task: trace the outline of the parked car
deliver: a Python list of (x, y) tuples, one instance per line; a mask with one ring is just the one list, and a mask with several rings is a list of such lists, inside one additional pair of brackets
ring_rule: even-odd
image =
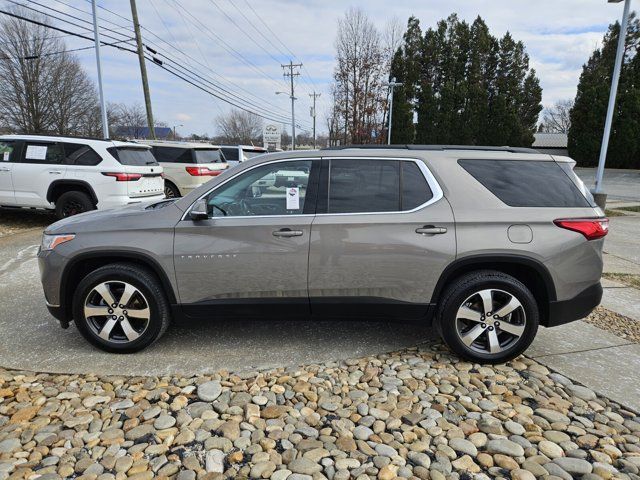
[(224, 145), (221, 148), (225, 156), (227, 162), (232, 168), (242, 162), (263, 154), (268, 153), (268, 149), (259, 146), (237, 145), (232, 146)]
[(58, 219), (95, 209), (105, 209), (148, 201), (156, 201), (164, 198), (162, 170), (148, 147), (133, 143), (84, 138), (31, 135), (2, 135), (0, 139), (0, 206), (54, 209)]
[(162, 141), (138, 141), (150, 146), (156, 159), (163, 168), (165, 181), (165, 194), (167, 198), (171, 198), (183, 196), (216, 176), (229, 167), (219, 146), (203, 143), (197, 143)]
[[(131, 352), (144, 348), (159, 338), (173, 319), (235, 317), (403, 319), (433, 324), (449, 347), (461, 357), (477, 362), (494, 363), (514, 358), (530, 345), (540, 325), (552, 327), (587, 316), (600, 302), (603, 240), (609, 223), (573, 170), (573, 160), (518, 148), (409, 146), (387, 149), (349, 148), (275, 154), (256, 158), (226, 172), (181, 199), (62, 220), (46, 229), (38, 256), (49, 311), (65, 326), (73, 319), (87, 340), (106, 351)], [(264, 195), (253, 186), (263, 178), (304, 171), (309, 173)]]

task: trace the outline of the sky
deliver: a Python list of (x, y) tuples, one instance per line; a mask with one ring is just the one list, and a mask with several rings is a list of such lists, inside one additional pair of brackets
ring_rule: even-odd
[[(523, 41), (542, 86), (544, 107), (552, 105), (555, 101), (574, 98), (582, 66), (595, 48), (599, 46), (608, 25), (621, 18), (623, 3), (609, 3), (605, 0), (484, 0), (412, 0), (376, 0), (347, 2), (333, 0), (137, 0), (139, 18), (144, 42), (157, 51), (156, 56), (166, 62), (165, 66), (178, 64), (198, 77), (210, 90), (213, 83), (256, 106), (268, 116), (290, 115), (290, 98), (275, 91), (288, 91), (289, 87), (280, 64), (291, 61), (304, 64), (296, 81), (296, 121), (305, 129), (310, 129), (310, 92), (320, 93), (317, 103), (318, 132), (324, 131), (334, 64), (337, 21), (349, 7), (360, 7), (382, 32), (390, 18), (395, 17), (404, 25), (411, 15), (418, 17), (423, 29), (434, 26), (436, 22), (454, 12), (462, 19), (471, 22), (479, 15), (484, 19), (493, 35), (500, 36), (509, 31), (518, 40)], [(215, 117), (229, 111), (230, 105), (173, 76), (153, 63), (146, 62), (155, 118), (176, 127), (179, 134), (216, 134)], [(105, 46), (101, 48), (105, 98), (109, 101), (144, 104), (137, 55)], [(37, 0), (29, 6), (44, 11), (48, 6), (61, 12), (49, 12), (79, 25), (65, 27), (91, 36), (91, 25), (85, 22), (91, 20), (91, 0)], [(125, 32), (131, 28), (129, 0), (98, 0), (102, 40), (114, 42), (107, 35), (124, 38), (114, 32)], [(91, 78), (97, 78), (94, 50), (90, 49), (76, 52)], [(79, 48), (92, 45), (86, 40), (66, 36), (67, 48)], [(28, 0), (0, 0), (3, 7)], [(64, 26), (61, 22), (51, 19), (53, 25)]]

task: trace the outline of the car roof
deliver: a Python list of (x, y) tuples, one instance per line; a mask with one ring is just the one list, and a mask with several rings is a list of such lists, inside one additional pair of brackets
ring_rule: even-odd
[(168, 141), (160, 140), (138, 140), (134, 142), (145, 145), (160, 147), (186, 148), (193, 149), (218, 149), (221, 147), (219, 145), (215, 145), (210, 143), (194, 142)]
[(144, 147), (145, 146), (136, 143), (130, 142), (116, 141), (108, 139), (95, 138), (91, 137), (66, 136), (58, 135), (48, 135), (30, 134), (26, 135), (18, 134), (8, 134), (6, 135), (1, 135), (0, 139), (9, 140), (45, 141), (58, 142), (63, 141), (69, 143), (78, 143), (89, 144), (93, 143), (106, 144), (110, 146)]

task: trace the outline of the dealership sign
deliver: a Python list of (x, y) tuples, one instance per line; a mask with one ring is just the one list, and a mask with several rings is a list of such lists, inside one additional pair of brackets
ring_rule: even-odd
[(274, 124), (266, 124), (263, 128), (263, 141), (264, 147), (270, 150), (279, 149), (281, 148), (281, 129), (280, 125)]

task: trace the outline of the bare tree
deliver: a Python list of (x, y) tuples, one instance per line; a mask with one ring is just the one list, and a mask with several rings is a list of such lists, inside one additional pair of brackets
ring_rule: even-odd
[(261, 143), (260, 138), (262, 134), (262, 120), (258, 116), (244, 111), (233, 109), (227, 113), (219, 116), (215, 119), (215, 124), (224, 142), (229, 143), (249, 144), (253, 142)]
[[(52, 132), (62, 134), (85, 134), (84, 124), (97, 104), (96, 91), (91, 81), (81, 67), (77, 58), (66, 51), (65, 43), (44, 26), (34, 24), (14, 17), (6, 16), (0, 22), (0, 102), (0, 116), (8, 129), (24, 133), (39, 133)], [(32, 18), (42, 23), (47, 23), (46, 17), (20, 8), (13, 10), (19, 15)]]
[(344, 118), (344, 142), (359, 143), (370, 143), (381, 137), (384, 98), (386, 92), (383, 86), (385, 78), (385, 57), (380, 33), (362, 10), (358, 8), (350, 8), (338, 22), (338, 31), (335, 44), (336, 48), (337, 65), (334, 75), (334, 96), (337, 110), (341, 111)]
[(571, 125), (570, 117), (570, 113), (574, 103), (573, 100), (559, 100), (552, 107), (546, 108), (543, 112), (543, 120), (540, 129), (542, 132), (555, 133), (563, 133), (567, 134)]
[(397, 16), (393, 16), (386, 22), (382, 37), (384, 54), (386, 58), (387, 67), (390, 71), (391, 62), (394, 55), (400, 47), (402, 43), (405, 27)]

